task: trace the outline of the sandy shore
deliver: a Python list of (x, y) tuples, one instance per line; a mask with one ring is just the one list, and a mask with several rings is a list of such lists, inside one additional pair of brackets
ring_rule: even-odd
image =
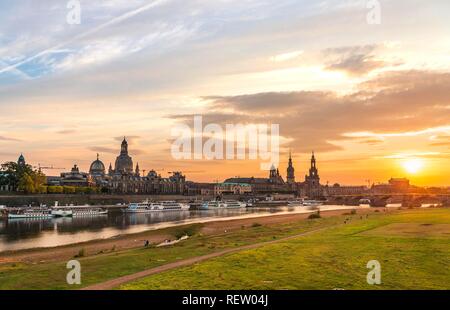
[[(160, 229), (158, 230), (151, 230), (135, 234), (121, 235), (111, 238), (91, 241), (52, 248), (41, 248), (6, 252), (0, 253), (0, 263), (22, 262), (29, 263), (38, 263), (67, 260), (74, 257), (83, 248), (86, 256), (89, 256), (116, 251), (143, 247), (146, 239), (153, 243), (160, 243), (167, 239), (174, 239), (167, 229)], [(204, 235), (215, 235), (242, 229), (243, 226), (249, 227), (257, 222), (262, 225), (274, 225), (278, 224), (289, 223), (306, 219), (310, 213), (298, 213), (296, 214), (267, 214), (254, 218), (248, 218), (213, 221), (202, 223), (201, 233)], [(349, 210), (328, 210), (321, 212), (322, 217), (328, 217), (341, 215)], [(358, 214), (374, 213), (375, 209), (358, 209)], [(383, 208), (376, 208), (382, 212), (388, 210)], [(191, 224), (182, 226), (190, 226)]]

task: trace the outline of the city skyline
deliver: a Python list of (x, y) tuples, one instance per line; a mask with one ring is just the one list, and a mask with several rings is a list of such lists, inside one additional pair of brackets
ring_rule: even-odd
[(190, 122), (193, 115), (202, 115), (206, 123), (276, 123), (280, 125), (280, 170), (284, 178), (290, 149), (298, 178), (308, 170), (310, 151), (317, 151), (323, 183), (367, 184), (367, 180), (383, 183), (391, 177), (406, 177), (418, 186), (447, 186), (450, 169), (450, 94), (450, 41), (447, 34), (450, 24), (446, 16), (450, 5), (447, 1), (382, 1), (380, 25), (369, 25), (366, 20), (368, 9), (363, 1), (278, 1), (276, 5), (268, 1), (183, 2), (184, 8), (178, 7), (179, 1), (115, 1), (82, 2), (81, 24), (72, 26), (66, 22), (67, 9), (65, 1), (19, 1), (13, 4), (0, 4), (0, 162), (15, 161), (22, 151), (30, 164), (69, 168), (76, 163), (86, 172), (98, 153), (105, 164), (114, 163), (118, 143), (127, 135), (130, 145), (130, 153), (143, 170), (154, 169), (164, 175), (173, 170), (184, 171), (189, 180), (213, 182), (240, 175), (267, 176), (267, 171), (260, 171), (259, 161), (221, 160), (175, 160), (170, 156), (171, 128), (180, 122)]

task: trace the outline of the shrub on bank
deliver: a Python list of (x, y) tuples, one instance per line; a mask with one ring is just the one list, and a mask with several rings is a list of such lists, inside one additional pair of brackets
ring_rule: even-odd
[(321, 216), (319, 212), (315, 212), (317, 213), (313, 213), (308, 216), (308, 219), (317, 219), (321, 218)]
[(64, 186), (63, 189), (63, 193), (66, 194), (71, 194), (75, 193), (75, 187), (71, 186)]
[(61, 186), (48, 186), (47, 191), (50, 194), (58, 194), (63, 193), (63, 187)]

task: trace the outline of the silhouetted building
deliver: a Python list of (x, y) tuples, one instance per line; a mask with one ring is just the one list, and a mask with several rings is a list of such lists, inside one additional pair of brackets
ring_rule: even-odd
[(110, 164), (107, 175), (102, 179), (108, 181), (108, 188), (111, 192), (116, 193), (141, 194), (184, 194), (186, 190), (186, 183), (185, 176), (180, 172), (173, 172), (169, 178), (163, 178), (152, 169), (145, 177), (140, 175), (139, 163), (133, 170), (133, 161), (131, 157), (128, 153), (128, 143), (125, 136), (121, 144), (121, 151), (115, 162), (115, 166), (114, 170)]
[(89, 173), (81, 172), (80, 171), (77, 165), (74, 165), (70, 172), (65, 172), (61, 173), (60, 185), (65, 186), (86, 187), (93, 186), (94, 184), (93, 180)]
[(291, 185), (295, 184), (295, 170), (293, 166), (291, 152), (289, 154), (289, 160), (287, 170), (287, 177), (286, 182)]

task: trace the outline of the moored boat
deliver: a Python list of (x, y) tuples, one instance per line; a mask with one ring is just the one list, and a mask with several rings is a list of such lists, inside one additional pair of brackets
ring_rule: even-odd
[(162, 211), (185, 211), (189, 210), (190, 206), (188, 204), (180, 203), (173, 201), (169, 201), (153, 202), (146, 201), (139, 203), (130, 203), (126, 209), (122, 209), (123, 212), (130, 213), (142, 213)]
[(243, 208), (247, 207), (247, 204), (239, 201), (233, 200), (221, 201), (215, 200), (210, 201), (206, 202), (202, 205), (201, 209), (206, 210), (216, 209), (225, 208), (235, 209), (238, 208)]
[(48, 209), (18, 209), (14, 210), (11, 210), (8, 214), (8, 218), (10, 219), (37, 218), (41, 218), (43, 219), (48, 218), (52, 218), (53, 217), (52, 212), (52, 210)]
[(52, 216), (57, 217), (72, 217), (73, 215), (73, 211), (68, 209), (53, 209), (51, 212)]
[(73, 213), (73, 217), (85, 217), (94, 216), (107, 215), (109, 210), (100, 208), (94, 207), (78, 207), (80, 208), (76, 208), (72, 209)]
[(296, 200), (288, 201), (288, 204), (286, 204), (290, 207), (298, 207), (303, 206), (303, 200), (299, 199), (300, 200)]
[(321, 201), (313, 200), (304, 200), (303, 202), (303, 206), (311, 207), (315, 207), (319, 206), (323, 204)]

